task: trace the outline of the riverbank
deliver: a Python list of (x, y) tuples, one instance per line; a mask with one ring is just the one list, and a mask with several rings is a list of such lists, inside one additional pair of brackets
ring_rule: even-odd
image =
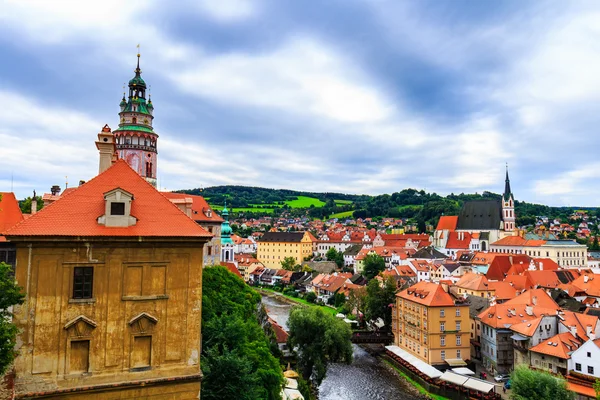
[(290, 296), (284, 294), (271, 289), (263, 288), (253, 288), (260, 293), (267, 296), (272, 295), (276, 297), (280, 300), (293, 305), (302, 305), (306, 306), (317, 307), (321, 309), (325, 312), (335, 316), (337, 314), (337, 310), (333, 308), (308, 302), (303, 299)]

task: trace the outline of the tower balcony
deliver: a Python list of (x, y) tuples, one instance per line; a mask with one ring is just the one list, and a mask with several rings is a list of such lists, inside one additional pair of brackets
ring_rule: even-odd
[(144, 150), (142, 151), (156, 152), (156, 147), (137, 144), (117, 144), (116, 147), (117, 150), (129, 149)]

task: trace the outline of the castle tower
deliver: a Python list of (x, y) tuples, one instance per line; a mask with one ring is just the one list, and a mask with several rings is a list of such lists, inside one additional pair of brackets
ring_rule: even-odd
[(153, 130), (152, 124), (153, 118), (153, 106), (149, 95), (146, 102), (146, 94), (147, 86), (141, 76), (140, 61), (140, 54), (137, 53), (137, 66), (135, 70), (135, 76), (128, 82), (129, 96), (124, 93), (120, 106), (120, 119), (119, 128), (113, 132), (119, 159), (123, 159), (140, 175), (156, 187), (157, 167), (157, 142), (158, 136)]
[(515, 230), (515, 224), (516, 216), (514, 210), (514, 200), (513, 195), (511, 191), (510, 185), (510, 181), (507, 166), (506, 171), (505, 188), (504, 193), (502, 197), (502, 217), (504, 224), (504, 231), (510, 232)]
[(225, 202), (225, 205), (221, 213), (221, 215), (224, 220), (221, 226), (221, 261), (226, 262), (234, 262), (234, 244), (231, 238), (232, 230), (229, 224), (229, 219), (228, 217), (229, 213)]

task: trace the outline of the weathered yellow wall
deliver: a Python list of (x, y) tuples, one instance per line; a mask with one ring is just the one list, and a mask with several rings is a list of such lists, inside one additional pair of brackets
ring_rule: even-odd
[[(142, 241), (125, 243), (91, 243), (89, 248), (83, 243), (31, 243), (18, 243), (16, 273), (18, 284), (26, 289), (27, 295), (26, 304), (16, 308), (15, 322), (19, 329), (18, 344), (19, 355), (15, 361), (17, 393), (44, 392), (66, 388), (171, 377), (184, 377), (198, 374), (200, 370), (202, 257), (203, 242), (170, 243), (166, 242), (152, 243)], [(94, 266), (93, 300), (72, 300), (73, 269), (77, 266)], [(131, 351), (135, 335), (152, 335), (151, 368), (145, 371), (131, 371)], [(88, 373), (72, 374), (69, 366), (70, 340), (90, 339)], [(101, 398), (195, 398), (191, 397), (174, 397), (149, 386), (129, 397), (96, 397)], [(95, 322), (95, 329), (81, 321), (67, 330), (65, 324), (81, 315)], [(159, 320), (155, 323), (145, 318), (140, 319), (141, 324), (129, 322), (141, 313), (146, 313)], [(148, 397), (153, 389), (157, 397)], [(185, 382), (185, 387), (193, 387), (189, 382)]]
[(305, 234), (301, 242), (262, 242), (260, 240), (257, 244), (257, 259), (262, 262), (265, 267), (273, 269), (281, 269), (281, 262), (287, 257), (294, 257), (296, 263), (301, 265), (305, 257), (312, 255), (312, 242), (307, 234)]
[[(468, 305), (448, 307), (429, 307), (398, 297), (396, 301), (396, 306), (394, 310), (396, 322), (394, 328), (395, 344), (426, 362), (430, 364), (444, 364), (441, 356), (442, 349), (446, 352), (446, 360), (456, 358), (456, 351), (460, 348), (462, 360), (470, 359), (470, 332), (469, 309)], [(461, 336), (461, 346), (456, 346), (456, 338), (457, 334)], [(440, 324), (443, 320), (445, 324), (445, 331), (441, 333)], [(441, 345), (441, 335), (445, 335), (445, 346)], [(460, 330), (456, 331), (456, 321), (460, 321)], [(444, 309), (444, 317), (440, 317), (440, 311)], [(460, 316), (456, 316), (456, 309), (460, 309)]]

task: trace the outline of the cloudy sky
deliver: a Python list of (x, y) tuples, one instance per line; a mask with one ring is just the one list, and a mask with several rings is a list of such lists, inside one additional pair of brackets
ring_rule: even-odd
[(19, 198), (48, 191), (51, 185), (90, 179), (97, 171), (96, 134), (105, 123), (116, 129), (123, 84), (134, 75), (136, 44), (141, 43), (143, 77), (151, 87), (159, 151), (158, 175), (160, 188), (175, 189), (228, 184), (239, 184), (303, 190), (377, 194), (413, 187), (442, 194), (503, 190), (505, 163), (509, 164), (513, 190), (517, 199), (554, 205), (597, 206), (600, 192), (600, 2), (522, 1), (273, 0), (109, 1), (0, 1), (0, 192), (13, 188)]

